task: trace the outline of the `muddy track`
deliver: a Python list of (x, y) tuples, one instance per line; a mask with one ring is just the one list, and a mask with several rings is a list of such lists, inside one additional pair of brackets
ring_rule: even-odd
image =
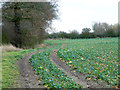
[[(71, 68), (64, 63), (66, 62), (61, 61), (58, 57), (56, 53), (58, 50), (55, 50), (51, 53), (50, 58), (50, 59), (54, 65), (55, 65), (59, 68), (64, 71), (65, 75), (66, 73), (68, 77), (73, 78), (74, 81), (78, 84), (82, 85), (84, 87), (82, 88), (87, 88), (91, 89), (96, 88), (108, 88), (110, 87), (106, 84), (108, 83), (103, 82), (105, 83), (101, 82), (103, 83), (98, 83), (94, 81), (91, 79), (92, 80), (87, 80), (85, 79), (85, 75), (81, 73), (77, 73), (73, 71), (75, 70), (71, 70)], [(65, 44), (63, 44), (61, 48), (64, 48)]]
[[(20, 80), (18, 82), (18, 88), (44, 88), (44, 87), (42, 84), (41, 86), (42, 82), (43, 81), (37, 80), (41, 77), (39, 75), (35, 75), (35, 71), (33, 71), (32, 67), (29, 61), (29, 60), (33, 54), (38, 53), (36, 52), (41, 52), (44, 50), (38, 50), (40, 51), (36, 51), (29, 54), (23, 57), (23, 59), (18, 60), (17, 64), (18, 64), (19, 71), (20, 75), (19, 78)], [(49, 48), (56, 46), (58, 44), (54, 44), (53, 46), (46, 47)]]
[(19, 76), (20, 79), (19, 84), (19, 88), (45, 88), (43, 86), (39, 85), (40, 83), (38, 79), (39, 79), (39, 77), (37, 74), (36, 76), (33, 70), (31, 65), (30, 64), (29, 60), (33, 54), (38, 53), (36, 52), (41, 52), (41, 49), (40, 51), (34, 52), (29, 54), (22, 59), (21, 59), (17, 62), (19, 67), (20, 77)]

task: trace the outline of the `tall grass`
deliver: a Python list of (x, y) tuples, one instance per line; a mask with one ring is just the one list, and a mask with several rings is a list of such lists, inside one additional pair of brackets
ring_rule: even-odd
[(24, 49), (18, 48), (10, 44), (7, 45), (2, 45), (0, 46), (0, 50), (2, 50), (2, 52), (7, 52), (16, 51), (20, 51)]

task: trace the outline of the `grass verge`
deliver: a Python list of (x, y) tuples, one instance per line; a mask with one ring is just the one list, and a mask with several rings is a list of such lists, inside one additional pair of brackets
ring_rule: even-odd
[[(2, 62), (0, 64), (2, 67), (2, 71), (1, 69), (2, 73), (2, 80), (0, 80), (1, 81), (0, 84), (2, 83), (2, 88), (17, 88), (18, 86), (17, 82), (19, 79), (19, 74), (20, 76), (17, 64), (17, 62), (20, 58), (21, 59), (26, 55), (34, 51), (41, 50), (41, 49), (45, 49), (49, 46), (52, 46), (48, 44), (44, 44), (46, 45), (39, 45), (39, 46), (38, 48), (25, 50), (18, 49), (12, 46), (9, 46), (9, 48), (6, 48), (2, 53)], [(4, 48), (6, 47), (5, 45)], [(20, 50), (22, 51), (19, 51)]]
[(17, 62), (18, 59), (23, 58), (21, 57), (25, 54), (27, 54), (27, 52), (19, 51), (15, 52), (6, 52), (2, 53), (2, 88), (11, 88), (15, 87), (13, 88), (17, 87), (16, 84), (18, 79), (19, 73), (18, 67), (16, 62)]

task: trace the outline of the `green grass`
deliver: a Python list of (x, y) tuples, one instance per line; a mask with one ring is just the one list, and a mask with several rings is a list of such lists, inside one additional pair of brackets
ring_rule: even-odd
[(22, 55), (24, 55), (24, 53), (22, 53), (19, 51), (15, 52), (8, 52), (2, 53), (2, 88), (9, 88), (16, 87), (15, 84), (18, 79), (19, 73), (17, 65), (17, 63), (16, 63), (19, 58), (22, 58)]
[(35, 51), (31, 49), (32, 50), (28, 49), (30, 50), (26, 50), (14, 52), (3, 52), (2, 55), (2, 88), (13, 88), (14, 86), (14, 88), (18, 86), (16, 85), (19, 78), (18, 79), (19, 75), (19, 72), (17, 64), (17, 62), (20, 58), (21, 60), (23, 56), (29, 53)]
[(19, 79), (15, 76), (19, 76), (18, 68), (17, 67), (16, 62), (18, 58), (19, 57), (15, 57), (16, 55), (20, 55), (22, 53), (18, 52), (5, 52), (7, 53), (3, 53), (2, 60), (2, 88), (12, 88), (14, 84), (15, 84), (17, 79)]

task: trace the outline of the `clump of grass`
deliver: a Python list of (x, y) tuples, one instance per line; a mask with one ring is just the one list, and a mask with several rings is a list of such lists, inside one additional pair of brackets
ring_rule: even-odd
[(2, 50), (2, 52), (7, 52), (16, 51), (20, 51), (24, 49), (18, 48), (10, 44), (7, 45), (2, 45), (0, 46), (0, 50)]

